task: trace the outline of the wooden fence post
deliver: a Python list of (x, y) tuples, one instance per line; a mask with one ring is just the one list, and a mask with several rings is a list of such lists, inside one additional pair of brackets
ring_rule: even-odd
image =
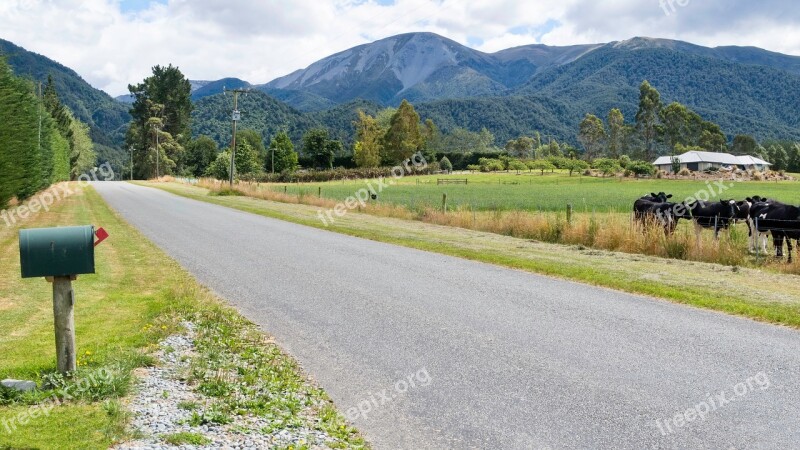
[(74, 291), (72, 290), (71, 277), (68, 276), (64, 277), (54, 277), (53, 282), (53, 302), (57, 360), (57, 368), (60, 373), (65, 374), (76, 370), (75, 328), (74, 323)]
[(570, 224), (572, 223), (573, 207), (573, 206), (571, 203), (567, 205), (567, 223)]
[(447, 195), (448, 194), (444, 193), (442, 199), (442, 210), (445, 214), (447, 211)]

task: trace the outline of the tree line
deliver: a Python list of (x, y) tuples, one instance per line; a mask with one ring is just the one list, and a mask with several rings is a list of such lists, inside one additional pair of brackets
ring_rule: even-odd
[[(648, 165), (657, 155), (682, 153), (689, 150), (722, 151), (760, 156), (774, 163), (777, 170), (800, 170), (800, 146), (790, 142), (772, 142), (760, 145), (750, 136), (738, 136), (729, 144), (721, 128), (677, 101), (663, 106), (659, 91), (645, 81), (640, 86), (639, 108), (632, 122), (627, 121), (619, 108), (611, 109), (605, 120), (588, 113), (579, 125), (578, 140), (582, 148), (577, 148), (552, 136), (538, 133), (509, 140), (502, 148), (495, 145), (494, 135), (486, 129), (476, 132), (457, 127), (443, 134), (431, 119), (422, 120), (412, 104), (405, 100), (396, 108), (373, 109), (373, 115), (359, 109), (352, 130), (353, 139), (346, 143), (334, 137), (323, 127), (310, 128), (300, 137), (296, 147), (290, 136), (295, 130), (282, 129), (274, 133), (266, 142), (260, 131), (249, 129), (237, 131), (235, 175), (252, 177), (262, 174), (292, 173), (302, 167), (309, 169), (332, 169), (334, 164), (367, 169), (396, 165), (418, 152), (443, 169), (497, 170), (501, 162), (504, 170), (541, 169), (552, 166), (583, 171), (586, 167), (568, 161), (581, 160), (589, 162), (588, 166), (602, 172), (612, 169), (630, 170), (634, 174), (648, 174)], [(221, 179), (230, 177), (231, 146), (221, 146), (209, 136), (191, 137), (192, 117), (191, 85), (178, 68), (171, 66), (154, 66), (152, 75), (139, 84), (128, 87), (135, 100), (131, 110), (132, 121), (127, 134), (127, 141), (134, 163), (134, 177), (147, 178), (160, 175), (210, 176)], [(458, 155), (485, 155), (470, 159)], [(501, 154), (507, 155), (508, 159), (497, 162)]]
[(615, 159), (625, 155), (650, 161), (661, 155), (676, 155), (691, 151), (729, 152), (735, 155), (748, 155), (757, 156), (772, 163), (774, 170), (800, 171), (800, 143), (781, 141), (768, 141), (760, 144), (750, 135), (737, 135), (730, 142), (718, 124), (705, 120), (698, 114), (679, 102), (673, 102), (664, 107), (659, 91), (646, 80), (641, 83), (638, 109), (633, 123), (627, 123), (621, 111), (615, 108), (610, 110), (605, 122), (593, 114), (587, 114), (579, 125), (578, 140), (583, 147), (583, 159), (608, 158)]
[(0, 207), (6, 207), (11, 199), (23, 201), (54, 183), (76, 179), (93, 168), (96, 160), (94, 149), (88, 126), (75, 118), (73, 114), (61, 101), (51, 76), (44, 86), (15, 75), (5, 59), (0, 58)]

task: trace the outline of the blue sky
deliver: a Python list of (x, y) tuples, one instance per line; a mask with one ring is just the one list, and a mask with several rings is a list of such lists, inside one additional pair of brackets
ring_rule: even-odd
[(159, 3), (163, 5), (167, 3), (166, 0), (122, 0), (120, 3), (120, 10), (124, 13), (134, 13), (142, 11), (151, 8), (153, 3)]
[(527, 44), (565, 45), (608, 42), (643, 36), (683, 40), (705, 46), (732, 45), (754, 46), (800, 56), (800, 11), (795, 0), (540, 0), (529, 1), (511, 0), (0, 0), (0, 37), (72, 67), (91, 84), (114, 95), (125, 93), (127, 84), (141, 80), (155, 64), (176, 64), (192, 79), (242, 78), (254, 83), (264, 83), (350, 47), (402, 33), (424, 31), (436, 33), (488, 53)]

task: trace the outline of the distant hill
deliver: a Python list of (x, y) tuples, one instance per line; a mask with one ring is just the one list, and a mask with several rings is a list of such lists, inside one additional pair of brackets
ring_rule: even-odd
[(52, 75), (53, 79), (62, 101), (72, 110), (76, 117), (90, 126), (93, 140), (97, 143), (107, 146), (114, 146), (121, 143), (129, 120), (128, 107), (115, 100), (103, 91), (94, 88), (86, 82), (74, 71), (49, 58), (26, 50), (7, 41), (0, 39), (0, 55), (6, 58), (9, 64), (17, 75), (29, 78), (37, 82), (46, 82), (48, 75)]
[[(239, 97), (239, 108), (241, 112), (241, 120), (238, 124), (241, 130), (247, 128), (259, 131), (265, 139), (269, 139), (280, 130), (286, 130), (295, 143), (299, 143), (304, 132), (318, 124), (312, 119), (300, 112), (260, 91), (256, 90)], [(203, 98), (195, 103), (195, 107), (192, 114), (194, 135), (205, 135), (211, 137), (222, 147), (230, 146), (232, 130), (231, 114), (233, 105), (230, 95), (217, 94)]]
[(199, 86), (196, 81), (193, 85), (198, 87), (192, 90), (191, 97), (193, 101), (197, 101), (203, 98), (213, 95), (221, 93), (225, 90), (240, 89), (245, 89), (251, 87), (251, 84), (243, 80), (236, 78), (224, 78), (216, 81), (204, 82), (202, 86)]

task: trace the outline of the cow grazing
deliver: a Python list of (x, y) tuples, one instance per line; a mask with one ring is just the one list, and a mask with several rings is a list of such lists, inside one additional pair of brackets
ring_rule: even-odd
[[(762, 233), (771, 232), (776, 252), (776, 257), (783, 258), (783, 242), (785, 241), (787, 245), (788, 262), (792, 262), (792, 240), (796, 240), (800, 241), (800, 208), (792, 205), (788, 205), (769, 199), (765, 199), (758, 197), (758, 201), (754, 203), (751, 208), (751, 214), (758, 232)], [(798, 248), (800, 251), (800, 244)]]
[(636, 200), (633, 208), (636, 221), (641, 222), (644, 227), (649, 223), (657, 223), (663, 226), (666, 234), (671, 234), (677, 225), (677, 220), (673, 211), (675, 204), (666, 201), (673, 196), (662, 192), (658, 194), (653, 193)]
[(727, 229), (737, 216), (738, 208), (735, 200), (721, 200), (718, 202), (709, 202), (698, 200), (693, 202), (681, 202), (676, 208), (676, 216), (679, 218), (685, 218), (693, 221), (695, 225), (695, 231), (698, 247), (700, 244), (700, 239), (702, 228), (710, 228), (714, 229), (715, 235), (715, 239), (718, 239), (720, 230)]

